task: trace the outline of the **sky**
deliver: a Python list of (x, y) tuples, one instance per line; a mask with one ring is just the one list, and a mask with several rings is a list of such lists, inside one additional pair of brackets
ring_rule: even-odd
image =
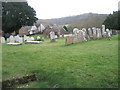
[(36, 14), (37, 18), (42, 19), (46, 19), (57, 18), (69, 16), (76, 15), (78, 15), (86, 13), (94, 13), (105, 14), (109, 14), (113, 12), (113, 11), (117, 11), (118, 9), (118, 4), (119, 0), (27, 0), (28, 4), (36, 11)]

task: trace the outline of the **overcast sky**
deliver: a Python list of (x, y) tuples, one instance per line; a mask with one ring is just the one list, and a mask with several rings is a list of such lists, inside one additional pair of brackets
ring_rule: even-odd
[(117, 11), (118, 9), (118, 4), (119, 0), (27, 0), (29, 5), (34, 8), (34, 9), (36, 12), (37, 16), (39, 19), (43, 19), (58, 18), (68, 16), (77, 15), (85, 13), (90, 13), (88, 12), (103, 14), (109, 14), (113, 12), (113, 11)]

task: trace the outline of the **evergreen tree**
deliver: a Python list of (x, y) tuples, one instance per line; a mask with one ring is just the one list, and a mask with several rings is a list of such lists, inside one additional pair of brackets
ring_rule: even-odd
[(8, 3), (4, 2), (2, 4), (2, 29), (4, 32), (5, 33), (11, 33), (15, 31), (16, 34), (18, 34), (19, 30), (22, 26), (33, 25), (34, 21), (35, 23), (37, 19), (35, 16), (36, 16), (36, 13), (34, 9), (29, 6), (27, 2), (6, 2)]
[(120, 25), (119, 27), (120, 23), (119, 19), (120, 17), (120, 11), (117, 11), (113, 12), (113, 14), (109, 14), (105, 21), (102, 23), (107, 26), (106, 27), (106, 28), (113, 29), (115, 29), (120, 30)]

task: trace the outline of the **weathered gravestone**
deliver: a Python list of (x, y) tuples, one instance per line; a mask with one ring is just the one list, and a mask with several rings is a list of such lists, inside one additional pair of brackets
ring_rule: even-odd
[(111, 33), (109, 29), (106, 29), (106, 34), (109, 40), (111, 40)]
[(97, 39), (100, 39), (99, 27), (98, 29), (97, 27), (96, 31), (97, 35)]
[(68, 45), (73, 44), (73, 36), (67, 36), (66, 38), (65, 45)]
[(84, 33), (83, 32), (84, 40), (84, 41), (88, 41), (88, 36), (86, 28), (82, 28), (82, 30)]
[(26, 40), (27, 42), (27, 36), (25, 34), (23, 38), (25, 42)]
[(106, 37), (105, 26), (106, 25), (102, 25), (102, 36), (105, 37)]
[(14, 37), (11, 35), (9, 39), (10, 44), (11, 43), (14, 43), (15, 41)]
[(96, 27), (94, 27), (92, 28), (93, 32), (93, 39), (96, 40), (97, 38), (96, 31)]
[(88, 33), (90, 40), (93, 40), (93, 36), (91, 28), (88, 28)]
[(16, 42), (19, 42), (19, 37), (20, 39), (19, 35), (18, 35), (14, 37)]
[(31, 40), (34, 41), (35, 40), (34, 37), (31, 37)]
[(43, 36), (41, 39), (41, 41), (44, 41), (45, 40)]
[(26, 40), (27, 39), (26, 41), (31, 41), (31, 37), (27, 36)]
[(5, 43), (5, 38), (4, 37), (0, 37), (0, 41), (1, 43)]
[(10, 42), (10, 38), (7, 38), (7, 42)]
[(73, 34), (76, 35), (78, 34), (79, 29), (78, 28), (74, 28), (73, 30)]
[(55, 42), (55, 35), (54, 31), (51, 31), (50, 34), (50, 38), (51, 42)]
[(37, 36), (36, 39), (39, 40), (41, 39), (40, 36)]
[(19, 41), (17, 42), (22, 43), (23, 43), (23, 37), (19, 37)]

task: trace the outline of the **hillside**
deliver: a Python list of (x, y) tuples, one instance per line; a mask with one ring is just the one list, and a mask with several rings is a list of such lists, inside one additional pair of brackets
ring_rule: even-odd
[(82, 27), (86, 27), (86, 28), (94, 26), (97, 27), (101, 27), (102, 23), (103, 23), (107, 16), (107, 14), (99, 14), (91, 13), (88, 13), (84, 14), (78, 15), (66, 17), (51, 19), (39, 19), (38, 22), (44, 22), (51, 23), (55, 23), (59, 25), (71, 24), (72, 25), (75, 27), (82, 28)]

